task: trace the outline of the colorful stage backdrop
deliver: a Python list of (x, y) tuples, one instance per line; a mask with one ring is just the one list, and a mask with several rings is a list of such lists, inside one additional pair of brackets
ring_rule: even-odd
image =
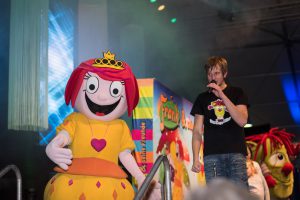
[[(149, 173), (158, 155), (164, 154), (168, 156), (171, 166), (172, 193), (173, 199), (183, 199), (186, 192), (193, 187), (204, 184), (205, 184), (203, 166), (202, 167), (202, 171), (198, 174), (191, 172), (192, 162), (192, 147), (191, 147), (193, 123), (193, 117), (189, 114), (192, 107), (192, 103), (177, 95), (166, 87), (154, 79), (138, 79), (140, 98), (139, 103), (133, 113), (133, 127), (132, 136), (135, 142), (136, 147), (135, 154), (138, 164), (141, 169), (145, 174)], [(163, 178), (163, 168), (162, 166), (156, 176), (157, 180)], [(200, 154), (200, 158), (202, 161), (202, 154)]]

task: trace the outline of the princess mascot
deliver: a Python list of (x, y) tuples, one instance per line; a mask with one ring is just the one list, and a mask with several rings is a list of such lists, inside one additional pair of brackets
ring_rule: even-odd
[[(139, 100), (138, 86), (135, 77), (127, 63), (115, 59), (115, 55), (109, 52), (104, 53), (104, 57), (88, 60), (80, 64), (73, 72), (66, 86), (65, 97), (66, 104), (70, 104), (77, 110), (66, 118), (62, 124), (57, 127), (57, 134), (51, 142), (46, 146), (46, 154), (57, 166), (53, 169), (58, 173), (52, 177), (45, 188), (44, 197), (45, 200), (75, 200), (116, 199), (125, 200), (134, 198), (134, 191), (131, 185), (126, 179), (127, 175), (118, 165), (118, 159), (136, 180), (140, 187), (145, 178), (130, 152), (136, 147), (131, 136), (130, 130), (125, 122), (119, 118), (127, 111), (130, 117)], [(160, 188), (158, 182), (150, 194), (150, 199), (160, 199)]]

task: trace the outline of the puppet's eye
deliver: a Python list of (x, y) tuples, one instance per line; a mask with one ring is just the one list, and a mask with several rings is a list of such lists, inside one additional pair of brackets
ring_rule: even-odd
[(274, 153), (269, 159), (269, 164), (273, 166), (282, 166), (287, 162), (284, 155), (282, 154), (284, 153)]
[(86, 85), (86, 90), (87, 92), (92, 94), (96, 92), (99, 86), (99, 82), (97, 78), (92, 76), (93, 77), (88, 78)]
[(123, 86), (121, 82), (119, 81), (113, 81), (110, 86), (110, 92), (111, 96), (115, 97), (119, 97), (121, 94)]

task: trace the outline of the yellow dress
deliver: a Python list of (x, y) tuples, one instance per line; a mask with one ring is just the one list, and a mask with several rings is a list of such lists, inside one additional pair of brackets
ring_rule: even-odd
[[(105, 176), (90, 175), (87, 169), (89, 175), (83, 174), (58, 173), (53, 177), (51, 178), (46, 187), (44, 194), (44, 200), (86, 200), (103, 199), (107, 200), (112, 199), (116, 199), (125, 200), (134, 198), (134, 192), (132, 187), (125, 177), (111, 177), (108, 172), (118, 166), (118, 154), (126, 149), (134, 150), (135, 146), (128, 127), (124, 121), (119, 119), (107, 122), (89, 119), (82, 114), (74, 112), (65, 119), (63, 123), (57, 128), (57, 132), (65, 130), (69, 133), (71, 140), (69, 147), (72, 151), (73, 155), (73, 161), (87, 158), (91, 158), (95, 160), (103, 160), (114, 166), (113, 167), (101, 166), (88, 166), (92, 164), (88, 162), (80, 162), (80, 165), (89, 169), (92, 168), (95, 173), (105, 174)], [(120, 173), (115, 170), (111, 173)], [(70, 167), (71, 170), (73, 164)]]

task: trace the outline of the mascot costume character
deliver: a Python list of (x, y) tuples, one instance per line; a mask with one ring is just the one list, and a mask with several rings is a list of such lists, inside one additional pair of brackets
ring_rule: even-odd
[(293, 134), (287, 133), (284, 129), (272, 128), (268, 132), (256, 135), (246, 137), (247, 145), (250, 149), (252, 153), (252, 159), (259, 163), (269, 188), (271, 196), (271, 199), (287, 199), (292, 194), (293, 188), (294, 179), (293, 172), (294, 166), (290, 161), (289, 156), (293, 156), (296, 152), (291, 141)]
[[(131, 136), (130, 130), (124, 121), (118, 118), (128, 111), (128, 116), (131, 116), (133, 110), (137, 105), (139, 98), (138, 88), (135, 76), (127, 63), (115, 59), (115, 55), (108, 51), (103, 58), (99, 58), (88, 60), (80, 64), (73, 72), (67, 84), (65, 94), (65, 99), (67, 104), (71, 104), (76, 110), (66, 118), (62, 124), (58, 126), (56, 137), (46, 146), (46, 153), (51, 160), (58, 165), (54, 170), (58, 172), (55, 176), (51, 178), (46, 187), (44, 194), (44, 200), (55, 200), (72, 199), (80, 200), (109, 199), (118, 199), (125, 200), (134, 198), (134, 192), (132, 186), (126, 179), (127, 175), (118, 165), (118, 159), (136, 180), (139, 186), (144, 182), (145, 177), (139, 168), (131, 153), (135, 146)], [(150, 199), (161, 199), (159, 183), (156, 183), (153, 191), (151, 192)]]

